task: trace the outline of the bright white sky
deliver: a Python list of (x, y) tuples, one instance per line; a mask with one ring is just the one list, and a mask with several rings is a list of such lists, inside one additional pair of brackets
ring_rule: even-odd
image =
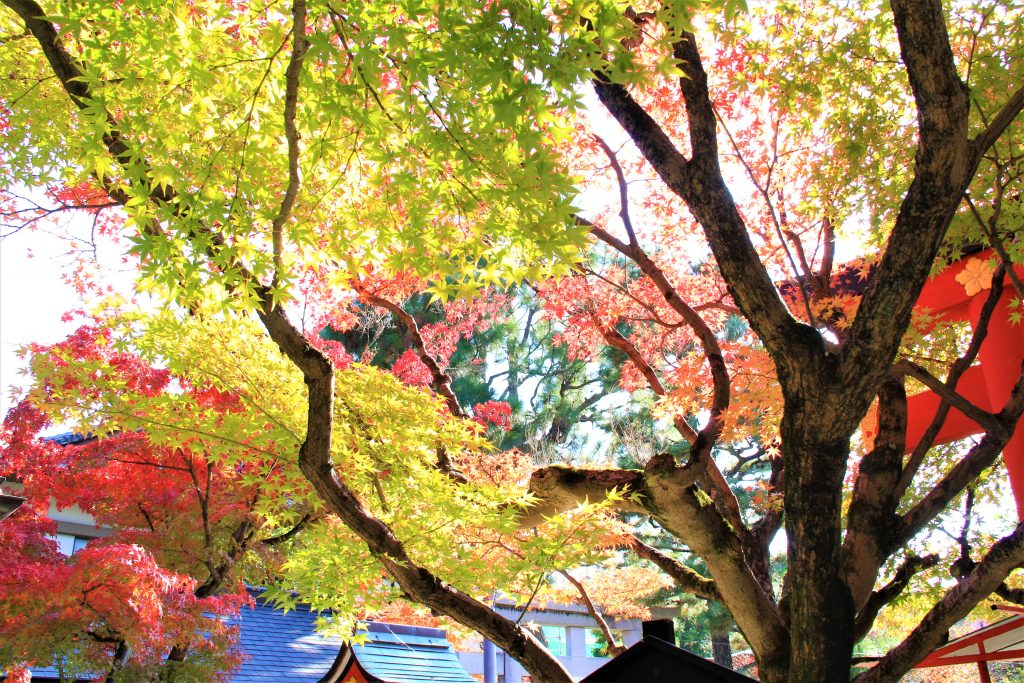
[[(43, 230), (23, 230), (0, 241), (0, 419), (13, 406), (12, 395), (16, 388), (28, 383), (21, 373), (26, 364), (18, 356), (17, 349), (30, 342), (53, 343), (66, 337), (78, 325), (60, 321), (66, 311), (87, 307), (72, 286), (63, 281), (63, 276), (74, 269), (74, 258), (68, 254), (69, 242)], [(104, 275), (122, 291), (130, 291), (130, 274), (119, 265), (121, 256), (118, 248), (107, 246), (97, 250)]]
[(37, 232), (22, 231), (0, 241), (0, 386), (4, 387), (0, 401), (0, 412), (5, 415), (12, 405), (11, 394), (13, 386), (23, 384), (25, 379), (19, 373), (25, 364), (17, 355), (17, 348), (32, 341), (50, 343), (58, 341), (74, 328), (71, 324), (61, 322), (60, 318), (65, 311), (81, 304), (73, 289), (61, 281), (61, 273), (70, 267), (70, 258), (66, 256), (67, 245), (53, 236)]

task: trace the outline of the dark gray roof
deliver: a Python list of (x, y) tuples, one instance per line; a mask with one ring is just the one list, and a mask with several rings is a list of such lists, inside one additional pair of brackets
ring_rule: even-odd
[(387, 683), (420, 683), (424, 682), (471, 683), (475, 681), (464, 669), (457, 655), (446, 638), (444, 630), (422, 627), (371, 622), (367, 625), (366, 640), (362, 644), (351, 646), (356, 660), (363, 670), (375, 678)]
[(301, 605), (296, 609), (285, 612), (256, 597), (254, 608), (243, 608), (240, 615), (240, 646), (245, 655), (245, 661), (231, 679), (240, 683), (316, 683), (327, 673), (337, 656), (342, 640), (335, 638), (326, 638), (315, 631), (318, 614)]
[[(286, 613), (261, 599), (259, 590), (252, 590), (255, 604), (253, 608), (244, 607), (232, 623), (240, 625), (239, 645), (244, 655), (242, 666), (229, 679), (235, 683), (318, 683), (328, 672), (339, 656), (343, 641), (338, 638), (321, 636), (316, 629), (318, 614), (303, 605)], [(445, 683), (475, 683), (462, 666), (456, 653), (447, 641), (443, 630), (423, 627), (370, 622), (367, 626), (365, 643), (351, 646), (359, 665), (375, 678), (388, 683), (422, 683), (430, 681)], [(57, 680), (56, 669), (32, 669), (34, 680)]]
[[(342, 643), (340, 639), (323, 637), (316, 630), (317, 614), (302, 605), (286, 613), (262, 600), (258, 595), (263, 591), (252, 591), (255, 601), (254, 608), (243, 607), (238, 618), (230, 619), (231, 623), (240, 624), (239, 644), (245, 656), (242, 666), (229, 680), (241, 683), (316, 683), (327, 673), (337, 656)], [(33, 680), (59, 680), (56, 667), (32, 668)]]

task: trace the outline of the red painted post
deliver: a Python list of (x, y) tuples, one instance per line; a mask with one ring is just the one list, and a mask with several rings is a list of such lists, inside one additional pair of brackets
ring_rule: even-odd
[[(988, 333), (980, 349), (977, 363), (964, 373), (957, 387), (957, 393), (986, 411), (997, 412), (1002, 409), (1021, 371), (1024, 360), (1024, 324), (1011, 324), (1010, 316), (1014, 311), (1009, 304), (1018, 294), (1007, 284), (989, 324)], [(987, 261), (993, 257), (990, 249), (951, 265), (924, 286), (916, 308), (928, 312), (940, 321), (966, 321), (975, 327), (990, 289), (983, 289), (968, 296), (965, 284), (956, 279), (973, 260)], [(914, 450), (931, 422), (940, 404), (939, 396), (928, 390), (908, 397), (907, 452)], [(1018, 511), (1018, 518), (1024, 521), (1024, 425), (1019, 425), (1002, 453)], [(935, 440), (936, 444), (948, 443), (983, 431), (980, 426), (956, 409), (951, 409)], [(871, 425), (865, 427), (865, 437), (870, 446), (874, 436)], [(1016, 272), (1024, 276), (1024, 266), (1015, 266)]]

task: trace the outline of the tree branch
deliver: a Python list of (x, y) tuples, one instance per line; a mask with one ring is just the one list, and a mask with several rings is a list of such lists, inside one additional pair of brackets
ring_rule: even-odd
[(781, 358), (791, 346), (794, 326), (800, 325), (789, 313), (756, 253), (743, 222), (722, 178), (718, 165), (714, 117), (707, 88), (707, 80), (692, 36), (688, 35), (675, 49), (685, 76), (679, 80), (690, 117), (691, 141), (694, 157), (692, 163), (679, 151), (661, 127), (629, 93), (625, 87), (600, 74), (592, 82), (598, 97), (627, 133), (667, 186), (687, 203), (705, 232), (720, 268), (740, 309), (774, 356)]
[[(946, 385), (949, 390), (954, 391), (963, 375), (973, 364), (987, 335), (989, 322), (1001, 296), (1003, 288), (1002, 278), (994, 276), (991, 290), (980, 312), (978, 322), (974, 329), (971, 341), (963, 355), (954, 362), (947, 376)], [(937, 436), (948, 414), (951, 405), (943, 401), (921, 439), (904, 464), (903, 471), (894, 493), (897, 500), (901, 498), (911, 483), (932, 444)], [(1001, 271), (997, 268), (996, 275)]]
[[(967, 576), (976, 568), (977, 564), (971, 556), (971, 549), (969, 541), (969, 532), (972, 520), (972, 512), (974, 504), (974, 488), (968, 488), (965, 498), (964, 521), (960, 534), (957, 540), (960, 547), (960, 557), (950, 566), (950, 572), (956, 579), (961, 579)], [(1024, 589), (1013, 589), (1004, 582), (995, 589), (994, 593), (1008, 602), (1019, 604), (1024, 604)]]
[[(94, 96), (78, 62), (65, 48), (52, 24), (45, 19), (46, 13), (34, 0), (0, 0), (24, 21), (27, 29), (36, 39), (51, 68), (74, 105), (81, 110), (86, 110)], [(112, 157), (126, 169), (141, 165), (151, 178), (148, 166), (133, 157), (128, 146), (122, 137), (118, 124), (110, 114), (106, 113), (106, 126), (102, 139)], [(145, 188), (145, 194), (160, 207), (172, 204), (176, 196), (173, 190), (165, 186), (159, 186), (149, 183)], [(123, 189), (101, 180), (104, 191), (123, 206), (130, 199)], [(150, 219), (140, 226), (140, 230), (149, 234), (161, 234), (160, 226)]]
[(988, 125), (973, 141), (974, 154), (979, 158), (986, 153), (989, 149), (1024, 108), (1024, 87), (1020, 87), (1008, 100)]
[[(391, 312), (403, 330), (405, 338), (420, 360), (427, 368), (431, 376), (431, 386), (444, 400), (450, 412), (456, 417), (464, 419), (468, 417), (451, 387), (451, 377), (441, 369), (436, 360), (430, 355), (415, 319), (399, 305), (381, 297), (371, 294), (361, 287), (356, 288), (366, 301)], [(440, 470), (460, 483), (467, 483), (465, 476), (456, 471), (445, 448), (438, 448), (438, 461), (437, 465)]]
[(976, 604), (994, 591), (1012, 571), (1024, 561), (1024, 525), (1018, 525), (1014, 532), (998, 541), (969, 575), (956, 584), (928, 613), (903, 641), (880, 660), (875, 667), (855, 678), (855, 683), (871, 683), (896, 680), (941, 644), (950, 627), (968, 614)]
[(888, 537), (896, 521), (896, 508), (898, 501), (895, 491), (901, 474), (907, 423), (907, 398), (902, 382), (895, 378), (882, 385), (879, 394), (879, 427), (874, 449), (861, 460), (855, 482), (847, 519), (847, 530), (842, 551), (844, 577), (852, 595), (855, 610), (859, 613), (866, 609), (879, 569), (888, 555), (889, 546)]
[(941, 3), (936, 0), (926, 2), (892, 1), (892, 8), (903, 60), (918, 109), (918, 137), (913, 180), (902, 203), (881, 262), (871, 276), (843, 348), (841, 381), (852, 404), (867, 406), (900, 343), (915, 304), (964, 192), (978, 164), (967, 137), (969, 103), (967, 90), (957, 74)]
[[(601, 326), (600, 331), (605, 340), (609, 345), (623, 352), (642, 374), (653, 392), (660, 397), (664, 397), (668, 393), (657, 374), (635, 346), (613, 327)], [(698, 434), (685, 420), (683, 416), (673, 416), (673, 423), (676, 428), (689, 443), (693, 444), (698, 438)]]
[[(299, 453), (299, 467), (331, 511), (367, 544), (370, 551), (410, 597), (478, 631), (519, 661), (537, 678), (555, 683), (570, 683), (571, 676), (534, 636), (470, 596), (445, 583), (410, 558), (401, 542), (385, 524), (371, 515), (334, 471), (331, 459), (334, 389), (334, 369), (328, 357), (310, 343), (280, 307), (275, 306), (272, 289), (259, 284), (242, 263), (236, 263), (242, 278), (252, 283), (259, 316), (272, 340), (302, 373), (308, 389), (307, 432)], [(36, 37), (69, 95), (81, 107), (89, 99), (88, 84), (77, 77), (81, 73), (63, 47), (53, 26), (41, 18), (44, 13), (32, 0), (1, 0), (19, 14)], [(110, 152), (123, 165), (134, 163), (130, 152), (113, 120), (107, 115), (110, 130), (104, 138)], [(226, 245), (221, 233), (203, 227), (201, 235), (207, 241), (201, 248), (214, 255)], [(159, 204), (179, 197), (173, 188), (148, 186), (142, 188), (152, 202)], [(129, 198), (123, 193), (110, 195), (117, 200)]]
[(540, 501), (524, 514), (523, 525), (576, 506), (582, 501), (600, 499), (612, 488), (638, 493), (619, 502), (618, 510), (649, 515), (704, 559), (724, 602), (729, 605), (733, 616), (745, 637), (758, 652), (779, 654), (788, 647), (788, 632), (770, 593), (753, 572), (741, 536), (745, 532), (735, 528), (699, 487), (691, 483), (692, 473), (676, 465), (670, 454), (662, 454), (651, 459), (644, 471), (620, 470), (574, 469), (563, 466), (551, 466), (535, 471), (530, 481), (530, 490)]
[(467, 418), (466, 414), (454, 393), (451, 387), (451, 377), (443, 371), (435, 359), (430, 355), (415, 319), (399, 305), (381, 297), (371, 294), (362, 287), (358, 287), (359, 292), (367, 302), (385, 309), (391, 313), (402, 328), (407, 341), (421, 362), (427, 367), (431, 377), (431, 386), (444, 400), (450, 412), (455, 416), (461, 418)]
[(944, 402), (955, 408), (986, 430), (998, 434), (1003, 430), (1003, 426), (998, 423), (995, 415), (980, 408), (950, 388), (946, 383), (932, 375), (922, 366), (908, 359), (901, 359), (892, 366), (895, 372), (908, 375), (916, 379), (942, 398)]
[(994, 418), (999, 428), (995, 433), (986, 433), (978, 444), (959, 462), (915, 505), (903, 516), (901, 524), (893, 540), (894, 544), (902, 544), (914, 535), (932, 518), (947, 507), (953, 498), (969, 485), (988, 467), (992, 464), (1014, 433), (1014, 428), (1024, 411), (1024, 366), (1006, 404)]
[(880, 610), (901, 594), (906, 589), (914, 575), (918, 572), (936, 565), (939, 560), (939, 555), (929, 554), (924, 557), (910, 556), (897, 570), (894, 576), (886, 585), (871, 593), (864, 605), (860, 609), (857, 615), (854, 627), (854, 641), (858, 642), (867, 636)]
[(666, 574), (673, 579), (677, 586), (686, 592), (706, 600), (720, 602), (722, 599), (713, 580), (705, 577), (672, 557), (635, 537), (623, 547), (632, 550), (636, 555), (653, 563)]
[(288, 184), (277, 215), (273, 221), (272, 232), (274, 271), (272, 286), (276, 286), (279, 282), (283, 271), (283, 236), (284, 226), (291, 215), (296, 201), (301, 181), (299, 162), (299, 134), (296, 124), (299, 85), (304, 57), (308, 49), (308, 42), (306, 36), (306, 25), (307, 21), (305, 0), (294, 0), (292, 11), (293, 22), (292, 33), (293, 46), (290, 61), (285, 74), (285, 97), (284, 124), (288, 153)]
[(608, 644), (608, 655), (614, 657), (620, 655), (627, 649), (624, 646), (617, 642), (605, 619), (596, 608), (583, 584), (568, 572), (563, 570), (558, 573), (563, 576), (570, 584), (574, 586), (582, 599), (589, 615), (595, 620)]
[[(990, 244), (997, 253), (1001, 261), (1000, 265), (1010, 279), (1018, 297), (1024, 297), (1024, 283), (1017, 274), (1013, 261), (998, 234), (997, 224), (1001, 212), (1004, 189), (1004, 185), (997, 179), (995, 191), (994, 206), (994, 211), (987, 222), (983, 219), (969, 194), (965, 193), (964, 198), (976, 221), (988, 237)], [(993, 282), (997, 278), (998, 272), (993, 275)]]
[(637, 470), (572, 468), (564, 465), (552, 465), (535, 470), (530, 476), (529, 492), (538, 498), (538, 502), (528, 508), (520, 518), (520, 526), (534, 526), (540, 524), (543, 519), (577, 507), (583, 500), (602, 500), (613, 490), (628, 494), (615, 507), (621, 512), (647, 513), (645, 507), (641, 504), (633, 501), (629, 495), (642, 491), (644, 487), (643, 473)]
[[(640, 269), (658, 288), (668, 303), (693, 331), (700, 341), (712, 375), (713, 389), (709, 420), (691, 442), (690, 460), (686, 467), (701, 472), (708, 471), (711, 485), (734, 523), (742, 524), (738, 503), (721, 474), (711, 457), (711, 452), (723, 428), (722, 414), (728, 409), (730, 402), (730, 376), (717, 337), (700, 315), (681, 298), (675, 288), (664, 273), (642, 248), (625, 244), (600, 227), (588, 222), (591, 229), (591, 234), (632, 260)], [(681, 417), (675, 420), (677, 429), (685, 436), (692, 430)], [(649, 381), (654, 376), (653, 370), (645, 374)], [(644, 371), (645, 364), (638, 364), (639, 370)]]
[(306, 513), (298, 522), (285, 532), (261, 540), (260, 543), (266, 546), (273, 546), (278, 545), (292, 538), (308, 526), (310, 522), (314, 521), (314, 516), (310, 513)]
[(615, 174), (619, 190), (620, 200), (620, 210), (619, 215), (628, 236), (629, 245), (634, 247), (639, 246), (629, 211), (628, 194), (628, 185), (622, 168), (615, 153), (600, 136), (595, 134), (594, 137), (606, 155)]

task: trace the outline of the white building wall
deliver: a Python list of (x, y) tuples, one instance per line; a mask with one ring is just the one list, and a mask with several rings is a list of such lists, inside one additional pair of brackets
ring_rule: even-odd
[[(566, 628), (567, 644), (567, 655), (558, 658), (575, 679), (583, 678), (607, 662), (610, 658), (588, 656), (586, 644), (586, 629), (598, 629), (597, 622), (587, 613), (584, 607), (573, 605), (548, 605), (545, 609), (530, 610), (521, 618), (522, 623), (539, 626), (560, 626)], [(503, 683), (520, 683), (527, 673), (519, 663), (499, 649), (496, 656), (496, 672)], [(642, 639), (642, 626), (639, 620), (608, 619), (609, 628), (621, 633), (623, 644), (628, 647)], [(470, 674), (483, 674), (483, 654), (479, 652), (458, 653), (462, 664)], [(522, 614), (522, 610), (511, 605), (498, 604), (497, 611), (508, 618), (516, 621)]]

